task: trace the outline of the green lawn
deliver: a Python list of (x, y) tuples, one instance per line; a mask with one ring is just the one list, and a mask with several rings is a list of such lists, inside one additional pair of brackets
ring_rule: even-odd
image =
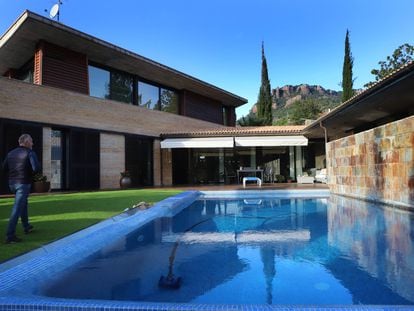
[(61, 194), (30, 196), (29, 201), (29, 219), (35, 230), (32, 234), (24, 235), (20, 220), (17, 227), (16, 234), (24, 241), (14, 244), (4, 244), (6, 229), (14, 199), (0, 199), (0, 232), (2, 239), (0, 242), (0, 262), (1, 262), (53, 241), (115, 215), (120, 213), (125, 209), (133, 205), (142, 201), (150, 203), (154, 203), (181, 192), (177, 190), (166, 190), (134, 190), (91, 192), (67, 194)]

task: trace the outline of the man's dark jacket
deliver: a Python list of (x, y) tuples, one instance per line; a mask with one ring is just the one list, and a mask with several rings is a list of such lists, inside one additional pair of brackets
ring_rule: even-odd
[(34, 172), (40, 172), (40, 165), (36, 155), (31, 149), (21, 146), (19, 146), (8, 153), (3, 163), (3, 170), (8, 173), (9, 184), (32, 184), (32, 177)]

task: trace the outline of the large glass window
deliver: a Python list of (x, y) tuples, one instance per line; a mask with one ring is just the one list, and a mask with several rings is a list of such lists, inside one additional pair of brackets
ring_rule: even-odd
[(111, 72), (110, 95), (111, 99), (127, 103), (132, 103), (133, 85), (133, 80), (132, 76), (124, 73), (118, 72)]
[(32, 59), (18, 70), (15, 77), (16, 79), (24, 81), (24, 82), (33, 83), (34, 73), (34, 64), (33, 59)]
[(90, 95), (96, 97), (106, 99), (110, 99), (126, 103), (129, 103), (154, 110), (160, 110), (166, 112), (178, 114), (179, 106), (179, 96), (177, 92), (173, 90), (160, 87), (147, 82), (139, 81), (139, 77), (123, 72), (110, 69), (105, 69), (92, 65), (88, 65), (89, 75), (89, 83)]
[(107, 99), (110, 99), (110, 71), (106, 70), (92, 66), (89, 66), (89, 81), (90, 95), (96, 97)]
[[(209, 148), (179, 149), (172, 149), (173, 155), (173, 183), (176, 184), (216, 184), (220, 183), (233, 184), (242, 182), (242, 177), (254, 175), (262, 177), (264, 182), (285, 182), (289, 179), (295, 180), (297, 176), (303, 173), (302, 167), (310, 171), (314, 167), (310, 167), (305, 163), (303, 154), (309, 153), (309, 147), (295, 146), (274, 146), (272, 147), (248, 147), (226, 148)], [(242, 170), (249, 168), (257, 171), (250, 171), (242, 172)], [(312, 160), (310, 165), (315, 166), (315, 160)], [(262, 175), (260, 170), (264, 170)]]
[(146, 108), (155, 110), (159, 110), (159, 88), (153, 85), (146, 83), (140, 81), (138, 84), (138, 105)]
[(99, 163), (100, 155), (100, 134), (97, 132), (72, 129), (68, 134), (69, 144), (68, 142), (70, 164), (68, 168), (69, 178), (69, 188), (75, 190), (98, 189), (100, 184), (100, 167)]
[(210, 184), (219, 183), (222, 178), (220, 174), (220, 168), (222, 168), (223, 158), (223, 149), (215, 148), (208, 148), (204, 149), (192, 149), (191, 168), (191, 177), (190, 182), (194, 184), (200, 183), (203, 184)]
[(153, 161), (152, 162), (153, 156), (152, 149), (153, 141), (149, 139), (145, 139), (141, 138), (131, 135), (125, 135), (125, 166), (128, 171), (131, 175), (132, 185), (134, 187), (143, 186), (147, 186), (152, 185), (153, 181), (152, 175)]
[(161, 110), (165, 112), (174, 113), (178, 114), (178, 94), (175, 92), (171, 90), (161, 88)]

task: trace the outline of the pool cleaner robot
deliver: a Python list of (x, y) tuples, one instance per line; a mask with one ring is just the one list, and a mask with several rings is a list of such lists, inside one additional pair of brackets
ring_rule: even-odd
[[(173, 268), (176, 254), (181, 239), (179, 237), (175, 243), (172, 250), (169, 258), (169, 262), (168, 275), (166, 276), (161, 276), (159, 280), (158, 285), (160, 288), (171, 289), (179, 289), (181, 286), (182, 282), (182, 278), (180, 277), (176, 277), (173, 272)], [(204, 219), (198, 222), (187, 229), (183, 232), (185, 233), (190, 231), (197, 226), (201, 224), (211, 220), (213, 218), (209, 217), (211, 218)]]

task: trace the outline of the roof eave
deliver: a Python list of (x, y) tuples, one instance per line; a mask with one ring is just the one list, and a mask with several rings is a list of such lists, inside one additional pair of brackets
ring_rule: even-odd
[(322, 116), (307, 126), (303, 129), (303, 133), (306, 134), (313, 130), (320, 127), (323, 123), (329, 119), (333, 118), (339, 113), (351, 108), (351, 107), (365, 99), (376, 94), (378, 92), (382, 91), (386, 88), (393, 85), (402, 79), (408, 76), (414, 72), (414, 62), (411, 62), (387, 76), (370, 87), (346, 101), (332, 110), (328, 113)]
[[(0, 38), (0, 57), (2, 49), (6, 49), (9, 42), (21, 32), (29, 30), (21, 30), (31, 21), (38, 22), (39, 30), (38, 36), (20, 35), (25, 39), (25, 43), (18, 41), (13, 43), (27, 45), (29, 40), (32, 40), (33, 47), (42, 37), (45, 41), (49, 41), (58, 45), (69, 46), (74, 50), (83, 53), (90, 51), (90, 61), (99, 61), (99, 59), (105, 59), (105, 52), (115, 53), (117, 57), (111, 57), (110, 64), (102, 64), (110, 66), (115, 63), (121, 67), (115, 69), (128, 71), (131, 63), (138, 63), (147, 72), (154, 72), (156, 82), (180, 90), (185, 90), (192, 91), (219, 101), (226, 105), (237, 107), (247, 103), (246, 99), (184, 73), (147, 58), (87, 34), (60, 23), (26, 10), (9, 28)], [(4, 73), (7, 69), (8, 64), (2, 67), (0, 61), (0, 73)], [(9, 56), (14, 54), (10, 51)], [(34, 30), (30, 29), (30, 33)]]

